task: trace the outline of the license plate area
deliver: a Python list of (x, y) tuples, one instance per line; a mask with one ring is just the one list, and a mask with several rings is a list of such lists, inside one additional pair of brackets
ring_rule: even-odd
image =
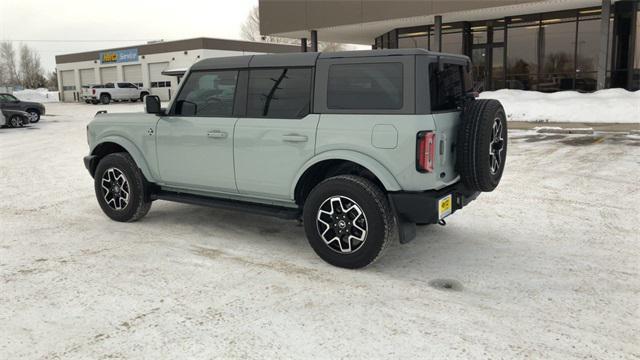
[(446, 217), (452, 213), (452, 196), (453, 195), (449, 194), (438, 200), (438, 219), (440, 220)]

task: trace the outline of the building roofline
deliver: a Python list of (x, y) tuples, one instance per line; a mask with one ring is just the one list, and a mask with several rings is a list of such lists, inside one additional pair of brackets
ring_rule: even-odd
[(59, 55), (55, 56), (56, 64), (61, 64), (77, 62), (98, 60), (101, 52), (130, 49), (138, 49), (138, 55), (146, 55), (169, 52), (195, 50), (199, 49), (253, 52), (279, 53), (284, 52), (294, 52), (300, 48), (294, 45), (276, 44), (261, 42), (234, 40), (202, 37), (170, 41), (165, 41), (154, 43), (120, 47), (84, 52)]
[[(262, 29), (264, 35), (276, 36), (293, 39), (307, 37), (311, 29), (318, 31), (319, 40), (367, 45), (371, 45), (376, 38), (393, 29), (429, 25), (434, 25), (434, 15), (443, 15), (443, 23), (451, 23), (463, 21), (476, 21), (502, 18), (506, 16), (513, 16), (601, 6), (601, 0), (539, 0), (537, 1), (527, 1), (501, 6), (494, 5), (464, 10), (436, 12), (406, 17), (399, 17), (368, 21), (357, 21), (336, 25), (329, 25), (316, 24), (312, 27), (295, 23), (289, 26), (291, 30), (269, 32)], [(619, 0), (612, 0), (613, 4)]]

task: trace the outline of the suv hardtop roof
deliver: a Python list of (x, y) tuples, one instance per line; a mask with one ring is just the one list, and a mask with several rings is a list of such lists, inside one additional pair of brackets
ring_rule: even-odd
[(256, 55), (248, 55), (228, 57), (221, 57), (204, 59), (194, 64), (190, 70), (209, 70), (226, 69), (249, 68), (272, 67), (296, 67), (315, 66), (317, 59), (344, 58), (369, 57), (399, 56), (418, 55), (444, 56), (450, 58), (458, 58), (464, 60), (469, 60), (468, 56), (434, 52), (423, 49), (413, 48), (415, 49), (391, 49), (369, 50), (347, 51), (322, 53), (316, 52), (285, 53)]

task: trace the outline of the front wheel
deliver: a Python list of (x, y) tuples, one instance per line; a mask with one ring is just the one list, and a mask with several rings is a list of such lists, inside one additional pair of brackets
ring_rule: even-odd
[(362, 177), (350, 175), (341, 175), (324, 180), (311, 191), (304, 205), (303, 216), (306, 235), (311, 246), (322, 259), (331, 264), (339, 267), (355, 269), (364, 267), (372, 263), (381, 256), (391, 240), (394, 228), (394, 218), (387, 199), (382, 190), (372, 182)]
[(148, 187), (143, 175), (129, 154), (125, 153), (114, 153), (106, 156), (99, 162), (94, 175), (94, 183), (95, 193), (99, 204), (105, 214), (113, 220), (121, 222), (132, 222), (138, 220), (147, 214), (151, 206), (151, 201), (148, 195)]
[(10, 127), (15, 128), (20, 127), (23, 125), (22, 118), (18, 115), (12, 115), (10, 118), (9, 123)]

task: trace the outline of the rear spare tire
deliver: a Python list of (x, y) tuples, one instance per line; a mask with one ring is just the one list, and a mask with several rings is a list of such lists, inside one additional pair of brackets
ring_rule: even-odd
[(457, 146), (457, 160), (456, 167), (465, 186), (472, 190), (488, 192), (493, 191), (499, 183), (504, 169), (507, 151), (507, 126), (505, 112), (499, 101), (487, 99), (471, 101), (465, 108), (462, 117), (462, 125), (458, 133)]

